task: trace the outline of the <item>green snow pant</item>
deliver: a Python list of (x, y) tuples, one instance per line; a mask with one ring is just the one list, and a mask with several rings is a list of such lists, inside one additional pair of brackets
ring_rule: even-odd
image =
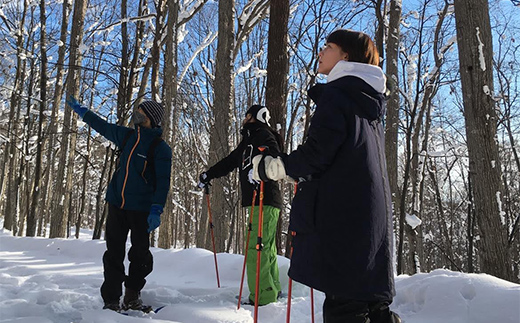
[[(259, 295), (258, 305), (265, 305), (276, 301), (279, 293), (281, 290), (281, 285), (279, 279), (279, 271), (277, 263), (277, 250), (275, 240), (276, 235), (277, 223), (279, 217), (280, 209), (271, 206), (263, 205), (263, 218), (262, 241), (264, 246), (261, 252), (260, 270)], [(253, 213), (252, 230), (250, 234), (246, 264), (247, 268), (248, 285), (250, 293), (249, 297), (250, 301), (255, 302), (256, 275), (257, 257), (258, 252), (256, 248), (258, 232), (259, 206), (255, 206)]]

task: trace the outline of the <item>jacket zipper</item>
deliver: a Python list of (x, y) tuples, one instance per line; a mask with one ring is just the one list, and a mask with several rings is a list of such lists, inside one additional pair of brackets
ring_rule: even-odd
[(121, 209), (124, 207), (125, 203), (124, 190), (125, 192), (126, 184), (128, 179), (129, 171), (129, 166), (131, 159), (132, 156), (136, 148), (139, 143), (140, 139), (140, 127), (137, 127), (137, 138), (136, 142), (133, 147), (129, 155), (126, 166), (126, 171), (125, 178), (123, 183), (122, 192), (121, 190), (122, 203), (120, 207)]
[(145, 182), (147, 185), (148, 183), (145, 177), (145, 173), (147, 166), (147, 160), (144, 161), (144, 166), (143, 170), (141, 174), (141, 176)]

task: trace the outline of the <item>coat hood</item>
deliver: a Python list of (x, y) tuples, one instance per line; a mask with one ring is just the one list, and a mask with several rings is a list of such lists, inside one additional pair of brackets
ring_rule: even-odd
[(369, 120), (382, 120), (385, 112), (385, 95), (383, 94), (386, 89), (386, 78), (383, 72), (379, 67), (367, 64), (339, 61), (328, 76), (328, 83), (324, 84), (318, 84), (309, 90), (309, 95), (314, 102), (318, 103), (319, 99), (326, 88), (337, 88), (356, 104), (351, 107), (356, 115)]
[(342, 77), (347, 76), (355, 76), (362, 79), (368, 84), (376, 91), (383, 94), (386, 90), (386, 77), (381, 68), (378, 66), (368, 64), (345, 61), (339, 61), (330, 72), (327, 78), (327, 82), (329, 83)]

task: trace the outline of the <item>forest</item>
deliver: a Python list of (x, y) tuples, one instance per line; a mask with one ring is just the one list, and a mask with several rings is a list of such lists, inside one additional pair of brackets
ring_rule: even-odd
[[(165, 104), (164, 139), (173, 150), (170, 192), (160, 228), (151, 235), (152, 245), (162, 248), (212, 248), (205, 195), (197, 186), (199, 174), (227, 155), (241, 140), (240, 130), (245, 111), (253, 104), (264, 104), (271, 110), (272, 122), (284, 139), (286, 153), (303, 143), (314, 109), (306, 89), (326, 79), (317, 73), (318, 53), (328, 34), (341, 27), (365, 32), (376, 42), (391, 91), (387, 102), (385, 150), (393, 198), (396, 274), (412, 274), (442, 268), (465, 272), (482, 272), (520, 283), (520, 161), (518, 143), (520, 136), (520, 2), (512, 0), (219, 0), (0, 0), (0, 215), (4, 228), (16, 236), (37, 236), (53, 238), (79, 237), (80, 228), (93, 229), (93, 239), (102, 239), (108, 207), (104, 199), (107, 184), (117, 165), (116, 148), (77, 117), (64, 103), (70, 95), (111, 123), (129, 126), (133, 108), (147, 98)], [(241, 207), (237, 172), (214, 181), (210, 197), (217, 252), (243, 253), (249, 211)], [(280, 255), (289, 255), (288, 219), (294, 185), (283, 181), (284, 208), (278, 224), (277, 244)]]

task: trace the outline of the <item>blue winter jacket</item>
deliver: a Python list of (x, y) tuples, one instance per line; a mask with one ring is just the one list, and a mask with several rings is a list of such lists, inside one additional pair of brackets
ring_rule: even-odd
[(384, 132), (382, 122), (385, 104), (383, 94), (377, 91), (362, 79), (354, 76), (344, 76), (325, 84), (320, 84), (309, 90), (309, 95), (317, 105), (305, 143), (284, 159), (287, 174), (296, 179), (302, 178), (292, 204), (289, 229), (297, 233), (292, 242), (294, 247), (289, 274), (294, 280), (329, 294), (355, 300), (371, 301), (391, 300), (394, 294), (392, 251), (392, 210), (384, 150)]
[[(109, 203), (122, 209), (138, 211), (149, 212), (152, 204), (165, 205), (170, 185), (170, 177), (172, 153), (171, 149), (165, 141), (161, 141), (154, 150), (154, 157), (155, 179), (154, 172), (147, 167), (150, 163), (147, 159), (148, 150), (155, 137), (161, 137), (162, 128), (147, 128), (136, 126), (133, 134), (127, 140), (119, 158), (119, 162), (107, 189), (106, 199)], [(82, 120), (99, 133), (120, 148), (127, 133), (133, 130), (130, 128), (109, 123), (102, 119), (91, 111), (87, 111)]]

